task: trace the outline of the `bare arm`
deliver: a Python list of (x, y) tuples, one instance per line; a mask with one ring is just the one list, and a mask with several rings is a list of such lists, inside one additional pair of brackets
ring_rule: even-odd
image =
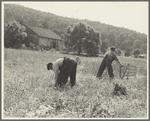
[(114, 56), (115, 58), (115, 60), (118, 65), (122, 67), (123, 67), (123, 66), (120, 62), (116, 55)]
[(120, 60), (115, 60), (118, 65), (122, 67), (124, 66), (118, 61)]
[(55, 87), (57, 87), (58, 83), (58, 79), (57, 81), (59, 71), (57, 62), (56, 64), (54, 64), (53, 68), (55, 76)]

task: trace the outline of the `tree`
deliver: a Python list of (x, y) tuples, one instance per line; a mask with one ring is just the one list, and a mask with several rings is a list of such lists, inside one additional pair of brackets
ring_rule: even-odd
[(118, 35), (117, 38), (117, 43), (116, 43), (118, 47), (123, 43), (121, 42), (124, 42), (126, 38), (124, 34), (122, 33)]
[(44, 28), (48, 29), (49, 27), (48, 22), (46, 20), (45, 23), (44, 21), (42, 25), (43, 27)]
[(108, 38), (110, 41), (111, 46), (115, 46), (116, 38), (115, 34), (113, 33), (115, 32), (110, 32), (108, 36)]
[(24, 41), (27, 36), (27, 33), (25, 31), (26, 28), (23, 26), (18, 22), (14, 21), (12, 21), (8, 22), (6, 25), (5, 23), (4, 34), (4, 46), (8, 48), (10, 47), (15, 48), (19, 48), (21, 45), (22, 44), (26, 42)]
[(145, 43), (143, 43), (140, 47), (141, 50), (145, 53), (147, 53), (147, 44)]
[(127, 41), (123, 41), (119, 47), (121, 50), (125, 50), (128, 45), (128, 42)]
[(125, 56), (129, 57), (131, 54), (129, 51), (126, 51), (125, 54)]
[(74, 50), (77, 50), (79, 55), (80, 55), (80, 54), (82, 50), (83, 42), (82, 44), (83, 40), (82, 42), (83, 38), (85, 38), (86, 26), (82, 23), (78, 23), (80, 24), (76, 24), (74, 27), (72, 32), (71, 33), (70, 38), (71, 42), (70, 40), (70, 45), (72, 46)]
[(86, 52), (87, 54), (92, 55), (98, 54), (99, 50), (98, 46), (100, 43), (99, 39), (100, 39), (99, 33), (97, 32), (92, 28), (88, 26), (87, 28), (83, 23), (78, 23), (80, 24), (76, 24), (73, 28), (69, 27), (68, 27), (66, 32), (65, 35), (65, 45), (73, 50), (78, 52), (79, 56), (80, 55), (82, 51)]
[(101, 35), (101, 39), (103, 40), (107, 39), (107, 35), (108, 36), (106, 32), (103, 32)]
[(139, 54), (140, 54), (140, 50), (138, 49), (134, 49), (133, 52), (132, 52), (135, 57)]
[(105, 53), (108, 48), (108, 42), (107, 41), (109, 40), (106, 39), (102, 41), (101, 50), (102, 53), (103, 51), (103, 55)]
[(100, 36), (98, 32), (97, 32), (92, 28), (88, 26), (87, 29), (86, 33), (86, 37), (84, 38), (82, 39), (84, 39), (83, 44), (84, 50), (88, 53), (86, 54), (93, 55), (97, 55), (99, 52), (100, 38)]
[(82, 51), (83, 51), (90, 55), (95, 55), (99, 53), (99, 46), (98, 46), (100, 43), (99, 39), (100, 39), (99, 33), (97, 32), (92, 28), (88, 26), (87, 27), (82, 23), (78, 23), (80, 24), (75, 24), (74, 27), (67, 27), (65, 35), (65, 38), (64, 43), (67, 48), (73, 51), (79, 52), (77, 53), (80, 55)]
[(142, 46), (142, 41), (140, 40), (135, 40), (133, 46), (135, 48), (140, 48), (141, 44)]
[(123, 52), (119, 49), (116, 49), (116, 53), (119, 57), (122, 53)]
[(68, 26), (66, 29), (66, 31), (63, 38), (63, 42), (67, 51), (70, 49), (70, 42), (71, 38), (70, 38), (72, 30), (71, 26)]
[(132, 48), (129, 46), (127, 46), (125, 50), (127, 52), (132, 52)]

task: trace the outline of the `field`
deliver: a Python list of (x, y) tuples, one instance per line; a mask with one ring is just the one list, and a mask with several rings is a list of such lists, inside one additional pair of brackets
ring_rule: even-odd
[(3, 114), (4, 118), (67, 118), (71, 119), (94, 118), (147, 118), (148, 113), (147, 112), (147, 60), (143, 59), (136, 59), (132, 58), (118, 57), (123, 65), (127, 65), (127, 63), (133, 64), (138, 66), (139, 70), (136, 78), (122, 79), (119, 78), (119, 69), (117, 65), (113, 62), (113, 66), (115, 77), (114, 82), (122, 85), (126, 87), (128, 95), (112, 96), (112, 91), (113, 85), (109, 81), (108, 75), (106, 70), (103, 74), (104, 79), (99, 80), (95, 77), (103, 57), (80, 57), (82, 63), (78, 65), (77, 72), (77, 85), (71, 90), (68, 82), (67, 86), (62, 90), (53, 91), (54, 81), (54, 74), (52, 71), (48, 71), (46, 67), (47, 63), (52, 62), (61, 57), (75, 57), (75, 55), (57, 54), (49, 52), (43, 52), (23, 50), (4, 49), (4, 69), (3, 92), (4, 96), (3, 101)]

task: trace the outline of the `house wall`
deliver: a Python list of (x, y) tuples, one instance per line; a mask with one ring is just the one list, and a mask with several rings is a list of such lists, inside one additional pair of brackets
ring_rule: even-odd
[(31, 34), (30, 37), (31, 42), (36, 45), (39, 45), (39, 37), (37, 35), (33, 34)]
[(26, 37), (30, 40), (28, 41), (36, 45), (39, 45), (39, 39), (38, 35), (37, 35), (31, 30), (27, 27), (26, 26), (26, 31), (28, 36)]
[(50, 38), (48, 40), (48, 44), (50, 48), (53, 48), (54, 44), (53, 43), (54, 40)]
[(63, 49), (62, 40), (53, 40), (53, 42), (51, 42), (51, 47), (54, 48), (54, 43), (55, 45), (55, 49), (60, 51), (61, 50)]
[(57, 40), (49, 38), (39, 37), (39, 45), (44, 46), (46, 46), (47, 48), (47, 46), (51, 48), (55, 48), (57, 50), (62, 50), (62, 44), (61, 40)]
[(44, 46), (49, 46), (48, 39), (48, 38), (39, 37), (39, 45)]
[(31, 30), (27, 27), (26, 28), (26, 33), (27, 31), (29, 41), (36, 45), (38, 45), (47, 47), (47, 46), (51, 48), (55, 48), (57, 50), (62, 50), (63, 49), (62, 40), (58, 40), (44, 37), (40, 37), (37, 35)]
[(63, 50), (63, 45), (64, 47), (62, 40), (58, 40), (58, 46), (59, 50)]

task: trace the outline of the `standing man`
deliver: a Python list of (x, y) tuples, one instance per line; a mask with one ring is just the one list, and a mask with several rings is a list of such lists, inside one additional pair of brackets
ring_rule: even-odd
[(49, 70), (53, 70), (55, 74), (55, 84), (54, 89), (57, 89), (57, 87), (63, 85), (67, 83), (69, 75), (70, 77), (70, 81), (72, 88), (75, 85), (76, 81), (76, 73), (77, 63), (80, 64), (80, 62), (81, 62), (79, 57), (76, 57), (76, 59), (74, 59), (63, 57), (65, 58), (61, 58), (57, 60), (53, 63), (48, 63), (47, 65), (47, 69)]
[(102, 62), (99, 68), (99, 70), (97, 74), (97, 78), (101, 79), (103, 77), (101, 77), (103, 72), (106, 67), (107, 67), (109, 76), (110, 78), (110, 82), (114, 77), (113, 70), (112, 65), (111, 65), (114, 60), (116, 61), (119, 66), (123, 67), (123, 66), (119, 61), (115, 53), (115, 47), (111, 47), (109, 52), (106, 53)]

